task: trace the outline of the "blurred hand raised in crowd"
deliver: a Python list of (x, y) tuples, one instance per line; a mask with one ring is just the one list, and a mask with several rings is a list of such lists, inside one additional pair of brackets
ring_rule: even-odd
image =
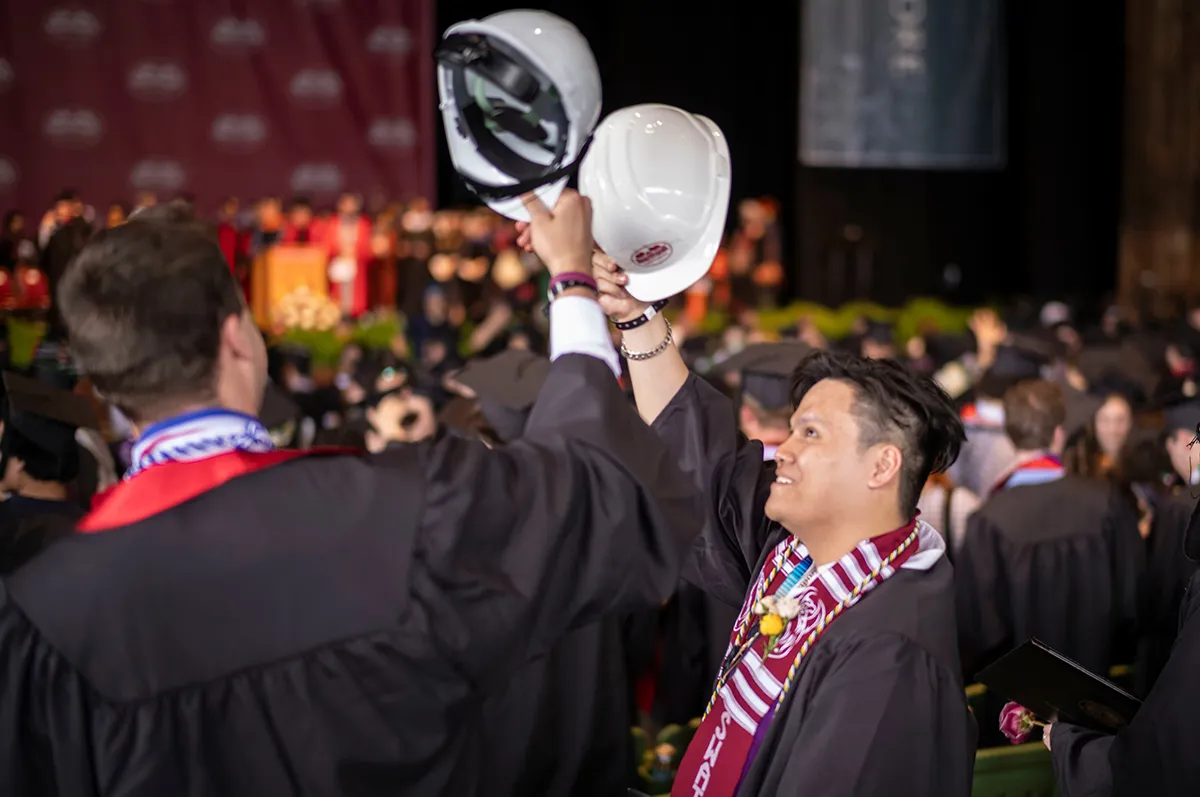
[(599, 250), (595, 250), (592, 255), (592, 269), (600, 294), (599, 298), (602, 309), (611, 319), (619, 322), (635, 318), (645, 313), (650, 305), (638, 301), (630, 295), (625, 287), (629, 278), (611, 258)]
[(535, 252), (543, 262), (551, 275), (575, 272), (590, 274), (592, 245), (591, 226), (592, 211), (590, 201), (573, 190), (568, 189), (563, 192), (552, 210), (547, 208), (540, 198), (533, 194), (524, 195), (523, 201), (532, 218), (528, 224), (518, 224), (519, 237), (518, 242), (525, 250)]
[(992, 349), (1002, 344), (1007, 337), (1008, 333), (1007, 327), (996, 312), (988, 308), (984, 308), (974, 312), (968, 323), (969, 327), (976, 337), (978, 348), (983, 349)]

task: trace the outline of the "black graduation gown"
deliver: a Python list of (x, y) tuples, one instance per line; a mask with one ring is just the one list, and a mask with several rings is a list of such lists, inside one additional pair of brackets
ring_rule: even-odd
[(1130, 725), (1114, 736), (1097, 733), (1065, 723), (1056, 723), (1051, 731), (1052, 758), (1061, 793), (1065, 797), (1190, 797), (1200, 793), (1200, 758), (1195, 751), (1195, 740), (1200, 737), (1200, 681), (1195, 675), (1200, 665), (1200, 574), (1195, 574), (1190, 581), (1181, 615), (1179, 634), (1167, 664)]
[(622, 794), (636, 776), (630, 727), (634, 724), (621, 617), (609, 617), (573, 631), (556, 644), (549, 653), (523, 665), (510, 679), (505, 689), (485, 702), (483, 712), (485, 744), (482, 772), (487, 773), (481, 795), (570, 795), (574, 797), (609, 797)]
[(1196, 502), (1185, 487), (1176, 494), (1161, 497), (1155, 507), (1152, 531), (1146, 542), (1146, 568), (1142, 578), (1140, 592), (1138, 653), (1134, 670), (1137, 694), (1144, 697), (1152, 688), (1168, 659), (1178, 633), (1181, 604), (1189, 581), (1198, 567), (1184, 554), (1184, 535)]
[(1131, 632), (1137, 616), (1137, 579), (1141, 569), (1142, 545), (1131, 513), (1104, 484), (1069, 475), (1052, 482), (1008, 488), (990, 497), (970, 518), (963, 544), (955, 560), (959, 641), (967, 670), (972, 675), (998, 655), (1035, 636), (1094, 672), (1105, 674), (1116, 656), (1127, 662), (1133, 658), (1133, 649), (1116, 651), (1117, 642)]
[(681, 561), (701, 523), (696, 490), (625, 400), (607, 367), (596, 358), (568, 354), (553, 365), (523, 440), (497, 451), (453, 436), (376, 456), (305, 457), (243, 476), (182, 504), (124, 528), (66, 538), (0, 585), (0, 795), (142, 796), (470, 795), (488, 779), (481, 767), (481, 704), (524, 662), (541, 655), (571, 628), (631, 604), (660, 603), (674, 590)]
[(738, 609), (724, 604), (693, 584), (683, 582), (671, 601), (661, 611), (658, 618), (658, 641), (657, 683), (654, 717), (659, 724), (675, 723), (684, 724), (701, 715), (711, 694), (714, 682), (727, 648), (731, 629), (738, 616)]
[[(545, 654), (523, 664), (483, 705), (483, 771), (487, 773), (485, 794), (492, 795), (570, 795), (574, 797), (612, 797), (637, 780), (630, 727), (635, 724), (631, 687), (628, 639), (632, 619), (658, 609), (653, 605), (630, 616), (609, 616), (570, 631)], [(506, 445), (521, 437), (528, 421), (528, 411), (512, 412), (508, 434), (499, 435)]]
[[(814, 794), (863, 797), (879, 795), (969, 795), (974, 763), (975, 727), (965, 700), (954, 631), (952, 567), (944, 557), (928, 572), (900, 570), (837, 620), (801, 664), (794, 684), (743, 781), (738, 796), (797, 797)], [(754, 573), (787, 532), (763, 516), (767, 493), (774, 478), (774, 463), (764, 463), (761, 443), (747, 441), (739, 434), (731, 401), (693, 374), (652, 425), (706, 490), (709, 515), (694, 554), (685, 567), (685, 577), (729, 604), (741, 605)]]
[(15, 571), (58, 540), (73, 533), (75, 523), (84, 513), (76, 503), (65, 500), (44, 500), (15, 495), (0, 503), (0, 576)]

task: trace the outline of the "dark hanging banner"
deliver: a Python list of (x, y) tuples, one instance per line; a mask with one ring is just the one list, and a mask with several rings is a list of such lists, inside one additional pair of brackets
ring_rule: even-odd
[(804, 0), (801, 23), (802, 57), (800, 112), (800, 160), (804, 165), (817, 167), (927, 169), (999, 169), (1005, 162), (1004, 58), (1000, 0)]

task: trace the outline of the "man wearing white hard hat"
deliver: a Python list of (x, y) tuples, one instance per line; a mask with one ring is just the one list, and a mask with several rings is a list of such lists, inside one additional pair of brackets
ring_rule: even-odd
[(520, 197), (531, 191), (547, 205), (552, 207), (578, 168), (601, 112), (601, 84), (596, 62), (586, 40), (570, 22), (542, 10), (512, 10), (450, 26), (437, 50), (439, 101), (452, 163), (467, 187), (495, 211), (513, 220), (530, 220)]
[[(707, 271), (710, 204), (686, 201), (728, 178), (720, 147), (686, 149), (688, 123), (707, 124), (682, 112), (628, 110), (612, 128), (602, 123), (581, 173), (581, 190), (594, 200), (593, 234), (602, 250), (593, 260), (603, 308), (621, 331), (638, 410), (709, 494), (703, 543), (684, 576), (740, 611), (709, 705), (678, 770), (673, 797), (790, 797), (808, 794), (965, 796), (970, 793), (976, 730), (965, 700), (957, 647), (952, 573), (940, 534), (916, 516), (916, 502), (927, 476), (952, 464), (965, 435), (951, 400), (932, 382), (890, 361), (814, 352), (802, 359), (792, 376), (790, 433), (771, 462), (764, 462), (761, 445), (739, 435), (730, 401), (688, 370), (657, 304)], [(697, 253), (676, 267), (655, 271), (678, 250)], [(727, 196), (719, 206), (720, 226), (724, 224)]]

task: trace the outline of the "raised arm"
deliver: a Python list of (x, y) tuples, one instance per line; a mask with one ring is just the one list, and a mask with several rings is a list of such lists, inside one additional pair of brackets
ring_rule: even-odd
[(706, 517), (703, 540), (685, 568), (685, 577), (727, 604), (740, 606), (752, 571), (767, 543), (768, 526), (762, 512), (774, 473), (773, 464), (764, 463), (761, 444), (748, 442), (737, 427), (735, 407), (724, 395), (688, 370), (662, 315), (648, 313), (648, 306), (633, 299), (624, 288), (627, 279), (610, 258), (597, 252), (592, 261), (605, 312), (619, 322), (650, 316), (648, 321), (623, 332), (623, 344), (639, 413), (655, 430), (702, 491)]
[[(413, 559), (413, 598), (444, 657), (474, 679), (493, 684), (515, 665), (550, 646), (572, 627), (625, 607), (658, 606), (675, 591), (681, 564), (702, 524), (697, 491), (658, 437), (639, 418), (618, 386), (619, 365), (596, 294), (578, 286), (561, 292), (550, 304), (552, 367), (521, 439), (495, 451), (475, 442), (448, 437), (426, 446), (424, 504)], [(534, 245), (555, 280), (587, 281), (590, 270), (590, 210), (586, 199), (567, 191), (550, 214), (538, 201), (530, 206)]]

